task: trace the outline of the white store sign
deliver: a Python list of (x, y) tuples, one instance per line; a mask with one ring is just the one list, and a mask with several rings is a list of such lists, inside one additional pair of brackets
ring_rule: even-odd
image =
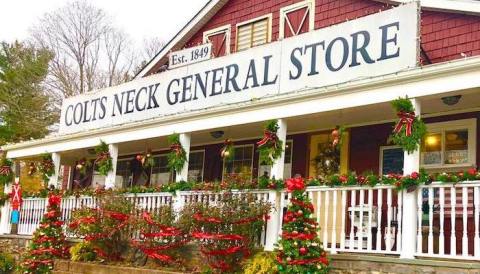
[(254, 48), (219, 58), (180, 67), (139, 79), (117, 86), (65, 99), (62, 106), (60, 133), (64, 134), (140, 121), (229, 104), (234, 104), (305, 89), (322, 87), (370, 77), (388, 74), (415, 67), (418, 59), (419, 37), (418, 3), (411, 3), (376, 14)]

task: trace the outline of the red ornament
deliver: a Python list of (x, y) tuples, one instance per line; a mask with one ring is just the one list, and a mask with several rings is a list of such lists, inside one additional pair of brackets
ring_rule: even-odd
[(419, 178), (419, 173), (417, 172), (412, 172), (411, 174), (411, 178), (416, 180), (417, 179)]
[(300, 247), (302, 248), (299, 248), (299, 251), (300, 255), (304, 255), (308, 253), (308, 249), (304, 247)]

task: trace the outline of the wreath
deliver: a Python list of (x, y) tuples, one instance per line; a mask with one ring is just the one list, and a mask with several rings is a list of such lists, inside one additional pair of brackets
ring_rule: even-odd
[(234, 145), (231, 139), (226, 139), (224, 142), (224, 146), (221, 151), (220, 156), (227, 162), (233, 161), (235, 152)]
[(136, 160), (141, 163), (142, 167), (144, 168), (148, 168), (153, 166), (154, 164), (154, 160), (152, 156), (151, 150), (148, 150), (142, 154), (140, 154), (136, 155)]
[(41, 156), (43, 158), (42, 159), (39, 165), (39, 170), (42, 176), (42, 178), (44, 182), (48, 182), (50, 177), (54, 175), (55, 171), (55, 167), (51, 154), (46, 153)]
[(98, 145), (95, 149), (96, 154), (95, 165), (96, 171), (97, 171), (102, 175), (106, 176), (113, 168), (112, 159), (109, 150), (108, 145), (103, 141), (101, 141), (100, 145)]
[(0, 160), (0, 184), (3, 185), (9, 184), (13, 179), (13, 174), (12, 167), (13, 163), (11, 160), (4, 157)]
[(277, 132), (279, 128), (277, 120), (270, 120), (266, 125), (264, 131), (264, 136), (261, 140), (257, 142), (258, 149), (260, 156), (260, 163), (263, 165), (273, 165), (274, 161), (280, 157), (283, 151), (283, 144), (281, 140), (280, 141), (277, 135)]
[(180, 172), (183, 168), (187, 160), (187, 156), (185, 151), (180, 142), (180, 139), (179, 134), (175, 133), (168, 137), (168, 142), (170, 146), (170, 151), (168, 154), (168, 167), (172, 172), (175, 171)]
[(390, 137), (394, 144), (398, 145), (404, 149), (409, 155), (419, 148), (421, 140), (422, 140), (426, 133), (426, 126), (422, 120), (415, 115), (415, 110), (410, 100), (406, 97), (407, 98), (400, 98), (395, 100), (391, 103), (396, 112), (399, 119), (397, 123), (394, 127)]

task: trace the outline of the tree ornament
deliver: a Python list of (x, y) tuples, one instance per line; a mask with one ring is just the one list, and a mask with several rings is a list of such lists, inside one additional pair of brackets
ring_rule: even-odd
[(401, 98), (394, 100), (391, 104), (396, 112), (399, 119), (397, 123), (394, 127), (390, 137), (394, 144), (401, 146), (409, 155), (419, 148), (421, 142), (426, 133), (426, 126), (422, 120), (415, 115), (415, 110), (413, 106), (411, 101), (407, 98)]
[(283, 142), (278, 138), (277, 133), (279, 128), (277, 120), (270, 120), (266, 125), (264, 131), (264, 136), (261, 140), (257, 142), (258, 149), (260, 156), (260, 164), (267, 165), (271, 166), (281, 155), (283, 151)]
[(108, 145), (103, 141), (101, 141), (100, 145), (98, 145), (95, 149), (96, 154), (96, 158), (94, 162), (95, 169), (102, 175), (106, 176), (113, 168), (112, 159), (110, 154)]
[(174, 171), (179, 172), (183, 169), (184, 165), (187, 160), (187, 156), (185, 151), (183, 147), (180, 142), (180, 135), (175, 133), (175, 134), (170, 135), (168, 138), (168, 142), (170, 146), (170, 151), (168, 154), (168, 167), (173, 173)]
[(235, 152), (234, 145), (231, 139), (226, 139), (224, 142), (224, 146), (221, 151), (220, 154), (223, 160), (228, 162), (234, 159), (234, 154)]

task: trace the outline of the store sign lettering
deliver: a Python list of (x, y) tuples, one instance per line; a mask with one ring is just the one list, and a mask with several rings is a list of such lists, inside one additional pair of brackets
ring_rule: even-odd
[(418, 44), (417, 37), (418, 29), (417, 4), (409, 4), (384, 12), (280, 41), (227, 56), (181, 67), (99, 91), (66, 99), (62, 107), (62, 111), (60, 133), (68, 133), (123, 124), (194, 111), (202, 110), (217, 106), (242, 103), (286, 93), (332, 85), (363, 78), (393, 73), (416, 66), (418, 55)]

